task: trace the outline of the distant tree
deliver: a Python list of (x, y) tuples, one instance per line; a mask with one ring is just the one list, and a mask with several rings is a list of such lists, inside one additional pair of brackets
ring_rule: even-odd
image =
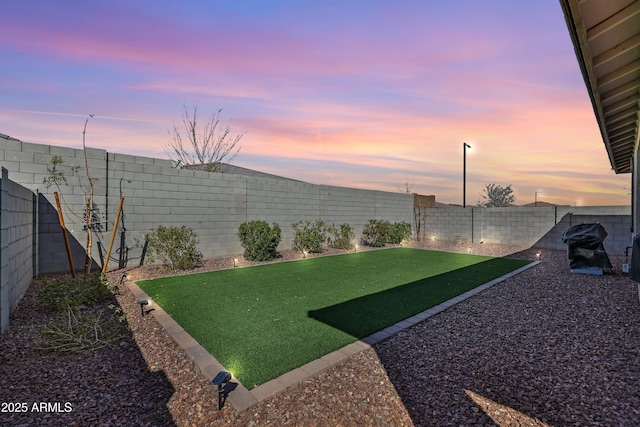
[(489, 184), (483, 189), (484, 195), (482, 195), (483, 200), (478, 201), (478, 207), (504, 207), (513, 206), (515, 201), (515, 197), (511, 188), (511, 184), (505, 187), (503, 187), (494, 183)]
[(404, 186), (398, 185), (397, 187), (399, 192), (408, 194), (412, 194), (413, 192), (413, 184), (411, 183), (406, 179), (405, 178), (405, 182)]
[(221, 124), (220, 116), (222, 109), (213, 114), (204, 125), (203, 129), (199, 129), (197, 105), (193, 107), (192, 114), (185, 104), (182, 120), (185, 139), (178, 126), (174, 121), (173, 129), (168, 131), (171, 139), (167, 146), (167, 153), (171, 160), (184, 165), (201, 165), (202, 169), (211, 172), (220, 172), (222, 163), (230, 163), (240, 151), (238, 144), (244, 135), (244, 132), (232, 136), (230, 126)]

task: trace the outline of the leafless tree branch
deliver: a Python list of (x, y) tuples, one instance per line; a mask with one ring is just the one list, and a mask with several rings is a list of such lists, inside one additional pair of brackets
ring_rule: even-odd
[[(167, 132), (171, 139), (167, 146), (167, 154), (173, 161), (188, 165), (201, 165), (202, 169), (211, 172), (222, 172), (221, 164), (230, 162), (236, 157), (240, 150), (239, 143), (245, 133), (245, 131), (233, 136), (230, 127), (221, 123), (222, 108), (213, 114), (205, 123), (200, 132), (198, 118), (198, 107), (194, 105), (192, 114), (185, 104), (182, 120), (182, 132), (174, 121), (173, 128)], [(183, 131), (186, 136), (186, 141), (182, 136)]]

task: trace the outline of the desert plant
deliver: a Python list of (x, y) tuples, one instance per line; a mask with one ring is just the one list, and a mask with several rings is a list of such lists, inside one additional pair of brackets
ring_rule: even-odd
[(159, 226), (149, 234), (147, 235), (149, 256), (149, 262), (154, 262), (156, 256), (160, 259), (166, 269), (171, 271), (188, 269), (199, 265), (202, 261), (202, 255), (197, 247), (199, 242), (196, 233), (190, 228), (183, 225), (182, 227), (172, 226)]
[(326, 240), (326, 226), (324, 222), (320, 220), (317, 220), (313, 222), (306, 220), (308, 221), (302, 221), (292, 224), (292, 226), (294, 233), (293, 237), (292, 248), (301, 252), (319, 253), (323, 251), (323, 244)]
[(400, 222), (392, 224), (390, 228), (389, 234), (387, 239), (387, 243), (395, 244), (399, 244), (403, 241), (407, 239), (411, 236), (411, 224), (404, 222)]
[(378, 220), (372, 219), (364, 226), (362, 233), (362, 243), (374, 247), (382, 247), (387, 243), (390, 232), (391, 226), (390, 222), (385, 220)]
[(333, 235), (333, 237), (330, 242), (330, 246), (334, 248), (343, 249), (350, 249), (354, 247), (352, 242), (355, 237), (355, 231), (350, 225), (345, 223), (338, 226), (332, 225), (328, 228), (328, 232)]
[(265, 221), (255, 220), (242, 223), (239, 227), (238, 236), (244, 249), (244, 257), (249, 260), (260, 261), (264, 261), (274, 259), (277, 255), (277, 248), (281, 239), (281, 229), (277, 223), (273, 223), (272, 227)]
[(44, 281), (43, 286), (38, 294), (38, 298), (45, 308), (54, 311), (63, 311), (69, 308), (74, 309), (80, 306), (84, 306), (109, 301), (113, 296), (113, 288), (104, 276), (94, 272), (81, 277), (61, 276)]

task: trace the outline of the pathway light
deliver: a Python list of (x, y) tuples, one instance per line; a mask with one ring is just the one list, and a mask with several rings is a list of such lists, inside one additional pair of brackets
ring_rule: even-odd
[(218, 409), (221, 410), (224, 404), (224, 402), (228, 393), (225, 389), (226, 388), (226, 384), (230, 381), (232, 377), (230, 373), (226, 371), (221, 371), (212, 379), (212, 385), (217, 386), (218, 392)]

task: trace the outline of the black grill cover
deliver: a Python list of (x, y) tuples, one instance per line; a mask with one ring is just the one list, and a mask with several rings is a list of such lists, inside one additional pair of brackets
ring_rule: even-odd
[(640, 233), (634, 237), (632, 250), (630, 270), (630, 277), (634, 280), (640, 282)]
[(564, 234), (562, 238), (563, 242), (568, 245), (568, 257), (571, 269), (595, 267), (611, 269), (612, 265), (604, 248), (603, 243), (607, 235), (605, 229), (598, 223), (582, 223), (570, 227)]

